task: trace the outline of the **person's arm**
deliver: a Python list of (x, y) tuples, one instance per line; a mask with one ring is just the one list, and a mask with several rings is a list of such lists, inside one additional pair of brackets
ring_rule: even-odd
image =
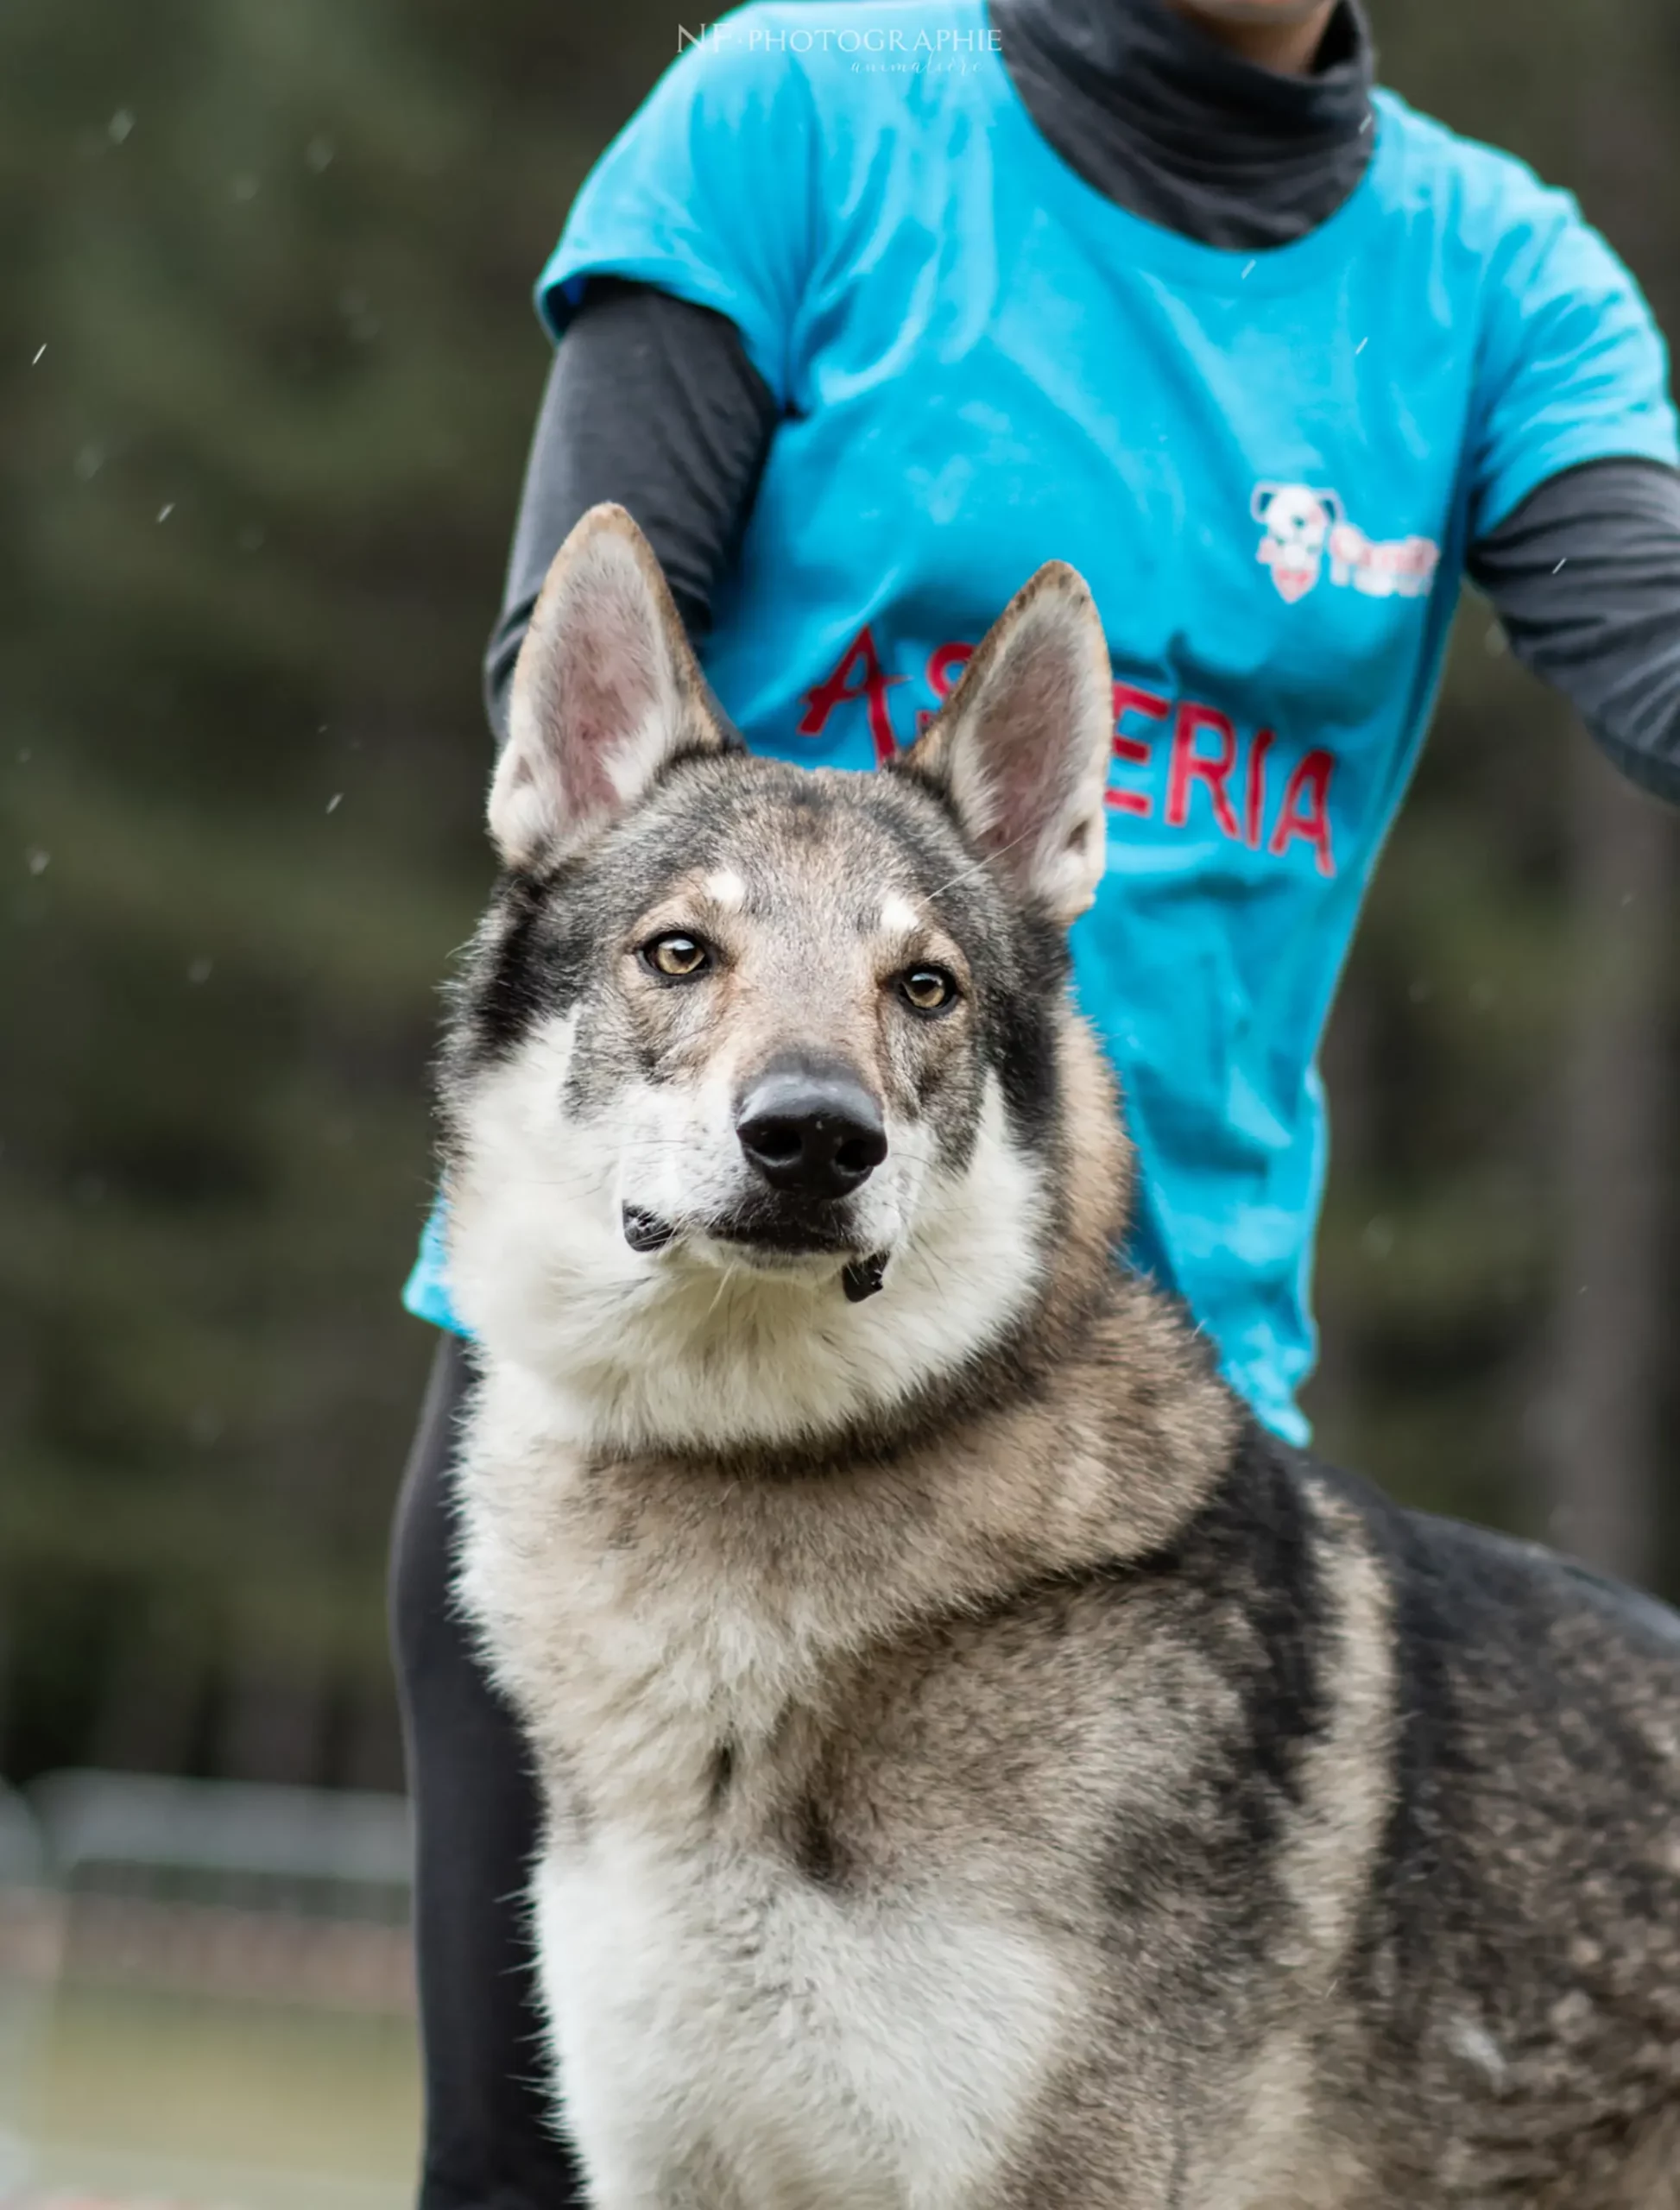
[(715, 587), (739, 544), (779, 415), (775, 401), (749, 359), (737, 328), (725, 315), (643, 285), (610, 278), (592, 280), (558, 345), (534, 436), (499, 620), (489, 642), (484, 668), (485, 698), (498, 747), (505, 736), (506, 712), (514, 666), (538, 591), (555, 552), (581, 515), (604, 500), (624, 505), (644, 531), (659, 559), (691, 639), (705, 634)]
[(1680, 798), (1680, 426), (1670, 394), (1667, 349), (1637, 281), (1567, 194), (1543, 187), (1522, 165), (1484, 152), (1468, 167), (1456, 244), (1481, 257), (1486, 280), (1476, 350), (1477, 389), (1466, 451), (1470, 578), (1489, 594), (1519, 656), (1571, 699), (1614, 763), (1648, 790)]
[(1474, 546), (1468, 565), (1472, 581), (1489, 597), (1519, 659), (1563, 692), (1582, 716), (1604, 752), (1633, 782), (1672, 803), (1680, 804), (1680, 470), (1652, 460), (1603, 459), (1571, 468), (1538, 485), (1509, 517)]
[(549, 560), (580, 515), (603, 500), (624, 505), (643, 529), (668, 577), (691, 635), (704, 631), (713, 590), (736, 552), (776, 422), (800, 407), (803, 325), (822, 243), (818, 175), (825, 155), (804, 61), (780, 34), (688, 44), (595, 167), (571, 207), (560, 240), (537, 281), (537, 309), (559, 348), (532, 457), (502, 618), (491, 646), (486, 686), (498, 735), (520, 639)]

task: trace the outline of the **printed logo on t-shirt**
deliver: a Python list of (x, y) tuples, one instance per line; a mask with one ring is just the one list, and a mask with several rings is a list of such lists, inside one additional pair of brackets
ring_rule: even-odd
[(1264, 529), (1256, 556), (1269, 570), (1279, 595), (1292, 605), (1317, 585), (1328, 557), (1331, 584), (1376, 597), (1421, 598), (1428, 594), (1441, 559), (1441, 548), (1433, 540), (1417, 535), (1390, 540), (1374, 540), (1348, 518), (1343, 502), (1336, 491), (1300, 483), (1261, 483), (1252, 494), (1251, 514)]

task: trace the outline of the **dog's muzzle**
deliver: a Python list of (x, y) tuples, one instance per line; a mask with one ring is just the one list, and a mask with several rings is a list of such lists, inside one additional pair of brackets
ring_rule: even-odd
[(880, 1106), (855, 1075), (843, 1067), (786, 1060), (767, 1070), (742, 1098), (735, 1127), (742, 1152), (757, 1175), (773, 1191), (810, 1202), (831, 1202), (848, 1197), (860, 1188), (887, 1156), (887, 1144)]
[[(820, 1259), (825, 1253), (842, 1263), (840, 1280), (847, 1301), (859, 1304), (884, 1288), (887, 1253), (856, 1253), (846, 1203), (887, 1158), (888, 1146), (881, 1106), (853, 1070), (843, 1063), (788, 1054), (763, 1069), (738, 1098), (734, 1129), (753, 1184), (726, 1216), (705, 1223), (708, 1234), (774, 1259)], [(627, 1243), (638, 1253), (656, 1253), (678, 1238), (679, 1226), (643, 1208), (625, 1203), (620, 1216)]]

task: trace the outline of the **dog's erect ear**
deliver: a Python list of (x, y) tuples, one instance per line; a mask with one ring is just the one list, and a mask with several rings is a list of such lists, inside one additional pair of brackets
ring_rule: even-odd
[(491, 837), (507, 866), (526, 868), (574, 852), (638, 800), (663, 767), (679, 753), (725, 749), (730, 740), (708, 704), (705, 687), (652, 548), (624, 508), (605, 503), (591, 509), (575, 526), (551, 565), (521, 647), (513, 681), (508, 742), (493, 779), (487, 811)]
[(969, 660), (955, 692), (900, 762), (899, 769), (933, 786), (947, 799), (969, 838), (1022, 900), (1067, 925), (1089, 906), (1102, 875), (1106, 854), (1105, 792), (1114, 728), (1112, 672), (1101, 622), (1085, 581), (1068, 565), (1055, 561), (1044, 565), (1012, 601)]

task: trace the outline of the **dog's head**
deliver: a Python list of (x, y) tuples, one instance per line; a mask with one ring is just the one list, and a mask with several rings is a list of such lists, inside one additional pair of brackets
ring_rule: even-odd
[(748, 755), (710, 698), (648, 546), (621, 508), (598, 508), (578, 524), (548, 576), (516, 668), (508, 741), (489, 795), (489, 830), (507, 868), (458, 989), (444, 1084), (450, 1266), (458, 1307), (489, 1355), (538, 1374), (576, 1407), (580, 1438), (712, 1449), (815, 1437), (883, 1419), (1002, 1355), (1077, 1270), (1089, 1294), (1123, 1203), (1124, 1162), (1106, 1075), (1068, 1000), (1066, 928), (1092, 900), (1102, 869), (1111, 678), (1101, 628), (1084, 583), (1065, 565), (1044, 567), (1007, 608), (913, 749), (879, 775), (803, 770)]

